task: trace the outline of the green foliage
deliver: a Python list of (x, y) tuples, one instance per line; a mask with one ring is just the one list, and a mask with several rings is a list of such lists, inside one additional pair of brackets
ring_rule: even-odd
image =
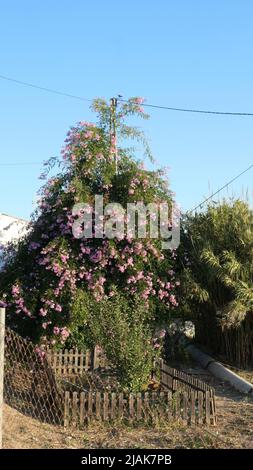
[(139, 391), (145, 388), (148, 384), (153, 362), (154, 354), (150, 329), (148, 328), (146, 311), (144, 303), (136, 298), (128, 300), (119, 293), (114, 290), (114, 296), (108, 300), (108, 299), (94, 305), (95, 310), (90, 320), (90, 329), (95, 342), (101, 346), (111, 364), (116, 368), (118, 376), (123, 388), (135, 391)]
[(184, 267), (183, 275), (184, 295), (186, 302), (190, 307), (192, 311), (198, 314), (206, 310), (224, 327), (228, 328), (240, 326), (247, 314), (253, 312), (253, 212), (246, 202), (236, 200), (231, 203), (224, 201), (219, 206), (209, 206), (206, 212), (189, 216), (186, 220), (184, 226), (184, 248), (187, 252), (187, 259), (183, 261)]
[(82, 289), (78, 287), (72, 301), (71, 306), (71, 334), (66, 343), (66, 348), (77, 348), (80, 350), (92, 349), (95, 345), (93, 338), (89, 330), (89, 326), (88, 322), (89, 316), (89, 312), (92, 311), (94, 302), (89, 292)]
[[(104, 100), (95, 100), (93, 107), (98, 113), (98, 123), (80, 122), (69, 130), (60, 158), (50, 159), (42, 177), (48, 180), (41, 189), (37, 208), (32, 218), (29, 233), (16, 245), (12, 245), (6, 250), (4, 270), (0, 274), (0, 305), (7, 306), (7, 322), (21, 334), (30, 338), (44, 350), (47, 346), (58, 348), (78, 346), (81, 350), (91, 347), (98, 341), (118, 369), (123, 384), (137, 390), (144, 384), (150, 370), (151, 350), (150, 340), (156, 324), (164, 323), (177, 307), (177, 283), (174, 271), (175, 253), (164, 256), (161, 238), (153, 239), (150, 235), (149, 224), (143, 238), (137, 240), (137, 234), (124, 233), (122, 237), (106, 238), (105, 233), (99, 239), (94, 235), (75, 237), (72, 230), (76, 223), (82, 233), (82, 217), (87, 208), (81, 209), (79, 214), (73, 214), (73, 207), (77, 204), (89, 204), (88, 213), (95, 219), (94, 199), (96, 195), (103, 195), (105, 205), (112, 203), (120, 204), (125, 210), (128, 202), (135, 203), (141, 201), (145, 205), (154, 202), (158, 205), (166, 201), (171, 208), (173, 198), (170, 189), (165, 184), (163, 170), (151, 170), (135, 158), (134, 151), (125, 147), (127, 137), (143, 143), (145, 157), (151, 153), (142, 131), (127, 125), (123, 119), (134, 116), (147, 118), (140, 106), (142, 99), (132, 98), (126, 103), (120, 103), (114, 113), (118, 139), (118, 146), (110, 130), (112, 110)], [(52, 178), (48, 178), (50, 171), (58, 165), (59, 173)], [(111, 327), (114, 335), (113, 343), (108, 332)], [(140, 304), (132, 300), (136, 296), (140, 299)], [(148, 215), (149, 223), (153, 214), (150, 210)], [(118, 294), (112, 297), (115, 287)], [(160, 346), (153, 344), (154, 349)]]

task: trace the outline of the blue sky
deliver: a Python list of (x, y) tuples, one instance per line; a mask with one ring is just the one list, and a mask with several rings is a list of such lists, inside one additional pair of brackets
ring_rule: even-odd
[[(0, 74), (89, 98), (100, 96), (109, 98), (120, 93), (126, 98), (133, 96), (143, 96), (151, 103), (173, 106), (216, 110), (253, 112), (253, 27), (253, 2), (245, 0), (180, 1), (158, 0), (154, 2), (129, 0), (120, 2), (110, 0), (93, 2), (85, 1), (15, 1), (1, 2), (0, 31)], [(252, 163), (253, 117), (229, 117), (186, 114), (152, 109), (150, 121), (144, 127), (150, 139), (154, 156), (163, 164), (171, 167), (171, 185), (184, 209), (190, 209), (216, 189)], [(89, 104), (0, 80), (0, 169), (1, 173), (0, 196), (0, 211), (27, 218), (32, 210), (37, 190), (41, 183), (38, 179), (41, 168), (40, 162), (58, 154), (69, 126), (79, 120), (92, 119)], [(232, 186), (231, 191), (237, 195), (252, 187), (253, 169)], [(5, 163), (30, 162), (34, 164), (19, 166)]]

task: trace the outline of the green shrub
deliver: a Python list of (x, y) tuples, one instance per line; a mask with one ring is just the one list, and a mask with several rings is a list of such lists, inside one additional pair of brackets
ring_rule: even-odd
[[(238, 342), (235, 335), (252, 316), (253, 308), (253, 212), (247, 203), (240, 200), (229, 202), (224, 201), (216, 206), (209, 206), (205, 212), (187, 218), (185, 222), (183, 240), (183, 247), (185, 251), (181, 257), (184, 266), (183, 275), (183, 294), (185, 309), (193, 314), (196, 322), (197, 339), (212, 346), (214, 350), (223, 351), (227, 356), (236, 357), (242, 356), (243, 347), (249, 357), (253, 357), (253, 349), (252, 332)], [(237, 353), (235, 348), (239, 348)]]
[[(178, 306), (177, 294), (178, 286), (174, 273), (175, 253), (169, 252), (164, 256), (161, 236), (157, 238), (151, 238), (149, 224), (144, 223), (147, 233), (140, 238), (134, 233), (125, 232), (119, 236), (109, 237), (104, 229), (101, 237), (96, 237), (94, 230), (86, 237), (82, 230), (87, 223), (84, 216), (89, 214), (94, 222), (96, 215), (95, 203), (96, 195), (103, 196), (104, 204), (118, 203), (126, 211), (128, 202), (135, 203), (142, 201), (144, 205), (155, 202), (158, 206), (165, 202), (172, 208), (173, 194), (165, 182), (163, 169), (148, 169), (142, 162), (135, 158), (134, 149), (124, 147), (128, 136), (144, 144), (144, 156), (150, 153), (142, 131), (126, 124), (128, 117), (136, 116), (147, 118), (140, 105), (144, 99), (133, 98), (125, 102), (119, 102), (116, 110), (114, 124), (117, 129), (118, 147), (111, 130), (111, 106), (103, 100), (94, 100), (93, 109), (98, 112), (98, 123), (80, 122), (69, 130), (60, 158), (50, 159), (46, 167), (45, 184), (41, 189), (37, 208), (33, 216), (29, 232), (19, 243), (6, 250), (4, 257), (4, 269), (0, 273), (0, 306), (7, 306), (7, 323), (22, 335), (30, 338), (44, 350), (47, 346), (56, 348), (75, 347), (82, 349), (93, 346), (95, 342), (101, 344), (107, 355), (119, 368), (119, 372), (125, 385), (138, 389), (147, 379), (150, 369), (150, 347), (148, 341), (155, 323), (162, 324)], [(126, 222), (128, 216), (106, 213), (103, 222), (115, 227), (116, 222)], [(49, 173), (54, 165), (59, 166), (59, 173), (50, 178)], [(151, 207), (148, 211), (149, 223), (155, 216)], [(114, 285), (121, 296), (111, 297)], [(73, 227), (79, 229), (78, 237), (73, 235)], [(135, 295), (142, 300), (138, 303), (132, 299)], [(115, 166), (117, 153), (117, 172)]]
[(94, 305), (94, 309), (90, 323), (91, 332), (96, 343), (102, 347), (109, 362), (116, 368), (119, 380), (123, 388), (129, 389), (135, 391), (139, 391), (145, 388), (148, 384), (152, 368), (154, 354), (154, 350), (152, 346), (152, 338), (150, 330), (147, 325), (147, 315), (144, 303), (135, 298), (130, 301), (117, 292), (111, 299), (102, 301)]

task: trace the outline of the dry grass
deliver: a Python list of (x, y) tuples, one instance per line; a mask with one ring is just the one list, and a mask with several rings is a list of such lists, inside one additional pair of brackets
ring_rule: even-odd
[(176, 423), (160, 422), (151, 427), (138, 425), (133, 427), (120, 423), (112, 425), (104, 423), (97, 423), (91, 424), (83, 430), (69, 429), (42, 423), (22, 414), (5, 404), (4, 411), (4, 448), (28, 448), (32, 449), (39, 448), (45, 449), (56, 448), (105, 448), (142, 448), (146, 449), (159, 448), (207, 448), (242, 448), (253, 449), (253, 401), (233, 389), (227, 384), (215, 378), (199, 367), (180, 364), (183, 370), (194, 375), (213, 386), (216, 390), (218, 423), (217, 427), (207, 427), (187, 426)]
[(47, 424), (43, 424), (36, 420), (25, 416), (10, 407), (5, 406), (4, 413), (5, 420), (4, 433), (4, 448), (24, 448), (35, 449), (66, 448), (70, 449), (81, 448), (144, 448), (148, 449), (157, 448), (189, 448), (253, 448), (252, 430), (253, 404), (246, 404), (230, 407), (220, 415), (219, 426), (206, 428), (183, 426), (177, 423), (157, 423), (153, 428), (140, 426), (132, 427), (121, 424), (115, 425), (96, 423), (90, 425), (84, 430), (67, 429)]
[(178, 424), (157, 424), (154, 428), (140, 426), (132, 427), (121, 424), (117, 425), (112, 425), (100, 423), (95, 423), (89, 426), (83, 431), (71, 429), (65, 430), (61, 427), (43, 424), (36, 420), (25, 416), (13, 409), (5, 405), (4, 413), (5, 417), (4, 448), (41, 448), (45, 449), (54, 448), (190, 448), (217, 447), (219, 443), (219, 438), (206, 430), (181, 426)]

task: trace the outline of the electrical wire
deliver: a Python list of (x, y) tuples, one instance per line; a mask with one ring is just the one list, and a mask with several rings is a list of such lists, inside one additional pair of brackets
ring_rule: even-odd
[[(170, 111), (189, 113), (193, 113), (213, 115), (238, 116), (244, 117), (248, 116), (253, 116), (253, 113), (247, 112), (233, 112), (225, 111), (205, 110), (190, 108), (171, 107), (163, 105), (159, 105), (148, 103), (142, 103), (141, 106), (150, 108), (167, 110)], [(63, 92), (59, 90), (49, 88), (40, 86), (29, 82), (23, 81), (4, 75), (0, 75), (0, 79), (8, 81), (25, 86), (30, 87), (47, 92), (63, 96), (74, 99), (88, 102), (92, 102), (94, 100), (80, 96), (68, 93)], [(121, 102), (127, 103), (128, 101), (118, 96), (117, 100)]]
[(253, 164), (252, 163), (249, 167), (242, 172), (236, 176), (231, 180), (223, 186), (220, 188), (210, 196), (203, 201), (194, 208), (188, 212), (190, 213), (195, 212), (210, 200), (233, 183), (233, 182), (237, 180), (243, 175), (253, 168)]
[(15, 79), (2, 75), (0, 75), (0, 79), (16, 83), (25, 86), (30, 87), (41, 90), (47, 92), (63, 96), (74, 99), (88, 102), (92, 102), (93, 100), (76, 95), (67, 93), (57, 90), (37, 85), (27, 82)]
[[(182, 112), (191, 113), (197, 113), (204, 114), (217, 115), (238, 116), (253, 116), (253, 113), (245, 112), (234, 112), (218, 111), (206, 110), (194, 109), (171, 107), (146, 103), (143, 103), (139, 106), (146, 107), (160, 109), (172, 111)], [(122, 102), (126, 103), (129, 101), (118, 98), (120, 99), (117, 100)]]
[[(146, 107), (166, 110), (178, 112), (195, 113), (213, 115), (240, 116), (253, 116), (253, 113), (247, 112), (233, 112), (221, 111), (205, 110), (186, 108), (171, 107), (162, 105), (158, 105), (147, 103), (142, 103), (141, 106)], [(88, 102), (92, 102), (93, 100), (76, 95), (49, 88), (36, 85), (32, 83), (19, 80), (4, 75), (0, 75), (0, 79), (8, 81), (25, 86), (34, 88), (43, 91), (63, 96), (74, 99)], [(203, 201), (190, 211), (190, 213), (195, 212), (210, 200), (233, 183), (235, 181), (251, 169), (253, 168), (253, 163), (245, 170), (239, 174)], [(18, 162), (14, 163), (0, 163), (0, 166), (32, 165), (43, 164), (40, 162)], [(117, 100), (126, 104), (128, 101), (123, 99), (122, 97), (118, 97)]]
[(0, 166), (15, 166), (32, 165), (43, 165), (43, 162), (11, 162), (9, 163), (0, 163)]

